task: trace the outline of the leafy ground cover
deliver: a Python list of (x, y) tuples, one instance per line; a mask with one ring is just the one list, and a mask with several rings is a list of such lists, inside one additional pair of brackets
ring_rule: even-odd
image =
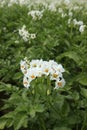
[[(0, 129), (17, 130), (63, 130), (87, 130), (87, 10), (84, 4), (80, 4), (76, 3), (72, 5), (71, 3), (64, 2), (58, 5), (51, 4), (51, 5), (47, 4), (41, 5), (43, 4), (27, 6), (26, 4), (14, 3), (15, 4), (5, 2), (0, 8), (0, 109), (1, 113), (0, 122)], [(20, 69), (20, 61), (24, 59), (26, 56), (30, 62), (32, 59), (42, 59), (46, 61), (53, 60), (57, 62), (58, 64), (62, 64), (65, 70), (63, 75), (66, 82), (65, 87), (54, 90), (54, 82), (50, 82), (49, 76), (47, 77), (44, 76), (38, 79), (38, 78), (32, 81), (31, 85), (28, 89), (23, 86), (23, 75)]]

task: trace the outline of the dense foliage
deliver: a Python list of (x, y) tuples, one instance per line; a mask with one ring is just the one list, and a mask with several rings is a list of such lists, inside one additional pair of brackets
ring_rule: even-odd
[[(28, 7), (25, 5), (20, 6), (19, 4), (14, 4), (10, 6), (5, 5), (0, 8), (0, 99), (0, 108), (1, 112), (0, 123), (0, 129), (17, 130), (21, 129), (30, 130), (87, 130), (87, 26), (87, 10), (84, 5), (72, 5), (72, 7), (68, 7), (66, 4), (59, 5), (55, 8), (50, 7), (50, 8), (43, 5), (39, 5)], [(53, 90), (54, 82), (50, 83), (49, 77), (42, 77), (33, 81), (29, 89), (24, 88), (22, 81), (23, 79), (23, 75), (20, 70), (20, 61), (26, 57), (30, 60), (35, 59), (42, 59), (47, 61), (50, 60), (54, 60), (58, 63), (62, 64), (65, 69), (64, 77), (66, 81), (66, 84), (64, 88), (60, 88), (56, 90)], [(19, 30), (23, 27), (31, 34), (35, 34), (34, 37), (30, 38), (26, 40), (20, 35)], [(42, 11), (42, 15), (39, 20), (38, 15), (35, 20), (32, 16), (28, 14), (31, 10), (37, 10)]]

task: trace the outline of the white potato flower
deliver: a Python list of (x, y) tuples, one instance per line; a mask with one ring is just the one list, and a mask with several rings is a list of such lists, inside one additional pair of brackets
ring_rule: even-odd
[(56, 81), (55, 84), (55, 88), (53, 89), (63, 88), (65, 85), (65, 79), (64, 81), (63, 77), (59, 77)]
[(87, 25), (84, 25), (83, 21), (78, 21), (75, 19), (73, 19), (73, 21), (74, 25), (78, 25), (79, 26), (79, 30), (82, 34), (83, 33), (86, 26)]
[(26, 74), (27, 72), (27, 68), (28, 70), (29, 66), (25, 60), (23, 60), (25, 61), (21, 60), (20, 65), (21, 70), (23, 74)]
[(51, 80), (56, 80), (60, 77), (62, 77), (62, 73), (61, 73), (57, 71), (52, 73), (51, 72), (50, 79)]
[(29, 78), (30, 82), (36, 78), (37, 76), (37, 70), (34, 68), (29, 68), (28, 70), (27, 68), (27, 73), (24, 75)]
[(78, 25), (78, 21), (75, 19), (73, 19), (73, 21), (74, 25)]
[(44, 75), (48, 76), (50, 73), (50, 66), (47, 61), (43, 61), (43, 62), (41, 66), (42, 70)]
[(67, 6), (68, 5), (70, 4), (70, 0), (64, 0), (64, 2)]
[(61, 8), (59, 8), (58, 11), (59, 13), (63, 13), (63, 9)]
[(41, 60), (31, 60), (30, 64), (30, 68), (37, 67), (41, 67), (41, 66), (43, 62), (42, 58)]
[(51, 3), (48, 7), (49, 10), (56, 12), (57, 8), (56, 10), (56, 7), (54, 3)]
[(78, 25), (83, 25), (83, 21), (78, 21)]
[(63, 18), (67, 16), (67, 14), (66, 13), (62, 13), (61, 16)]
[(79, 30), (82, 34), (84, 32), (86, 25), (82, 25), (79, 27)]
[(75, 19), (73, 19), (74, 26), (75, 25), (83, 25), (83, 21), (78, 21)]
[(30, 38), (33, 39), (37, 38), (36, 37), (36, 34), (30, 34)]
[(29, 35), (30, 35), (28, 31), (26, 30), (26, 26), (24, 24), (22, 28), (17, 31), (19, 31), (19, 35), (22, 37), (25, 42), (27, 42), (29, 39)]
[(68, 14), (71, 18), (73, 15), (73, 14), (70, 10)]
[(28, 77), (24, 76), (23, 81), (23, 83), (24, 87), (29, 88), (30, 86), (30, 81)]
[(68, 20), (68, 24), (72, 23), (71, 22), (71, 18), (69, 19)]
[(65, 70), (61, 64), (58, 64), (58, 66), (57, 70), (62, 73), (66, 71)]

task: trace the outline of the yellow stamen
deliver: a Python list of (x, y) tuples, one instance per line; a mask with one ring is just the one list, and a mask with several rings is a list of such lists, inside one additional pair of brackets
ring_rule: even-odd
[(58, 82), (58, 86), (61, 87), (62, 87), (62, 82)]
[(57, 78), (58, 75), (54, 73), (53, 76), (55, 78)]
[(34, 64), (33, 67), (36, 67), (38, 65)]
[(31, 78), (34, 79), (36, 77), (33, 75), (31, 75)]
[(45, 69), (46, 74), (48, 71), (48, 69)]
[(22, 68), (24, 68), (23, 64), (21, 67)]
[(25, 81), (24, 84), (28, 84), (29, 83)]

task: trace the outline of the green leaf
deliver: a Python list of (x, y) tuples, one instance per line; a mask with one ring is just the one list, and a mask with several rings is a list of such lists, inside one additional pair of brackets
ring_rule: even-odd
[(30, 108), (30, 111), (29, 112), (31, 117), (34, 118), (35, 116), (36, 111), (35, 110), (34, 108)]
[(80, 58), (80, 57), (77, 53), (73, 51), (68, 51), (70, 52), (66, 52), (60, 55), (55, 59), (59, 60), (57, 59), (63, 59), (61, 58), (67, 57), (74, 60), (77, 64), (79, 64), (81, 59)]
[(68, 123), (69, 125), (73, 125), (77, 123), (78, 121), (78, 117), (75, 113), (74, 115), (72, 114), (70, 115), (69, 115), (68, 119), (67, 117)]
[(14, 130), (18, 130), (20, 128), (24, 126), (25, 127), (27, 123), (28, 119), (26, 113), (22, 112), (18, 113), (17, 112), (16, 118), (13, 119), (15, 119), (14, 122)]
[(57, 127), (52, 130), (72, 130), (70, 128), (64, 127)]
[(0, 121), (0, 129), (4, 129), (5, 126), (7, 122), (7, 120), (3, 118), (1, 118)]
[(44, 109), (44, 105), (36, 105), (35, 108), (36, 111), (39, 112), (43, 112), (45, 108)]
[(87, 73), (83, 73), (79, 75), (77, 79), (77, 81), (81, 84), (85, 86), (87, 86)]
[(75, 92), (72, 93), (72, 96), (74, 100), (79, 100), (79, 93), (75, 91)]
[(0, 110), (4, 110), (10, 107), (9, 104), (5, 104), (4, 106), (0, 108)]
[(14, 116), (14, 111), (10, 112), (6, 114), (3, 116), (1, 117), (8, 119), (9, 118), (13, 118)]
[(63, 116), (67, 116), (70, 110), (69, 104), (66, 102), (63, 104), (63, 106), (61, 111)]
[(81, 93), (86, 99), (87, 97), (87, 89), (83, 88), (81, 88)]
[(7, 121), (6, 126), (8, 128), (12, 126), (13, 124), (13, 119), (9, 118)]
[(13, 79), (17, 80), (15, 79), (19, 79), (23, 76), (22, 75), (19, 71), (17, 74), (16, 72), (13, 78)]
[(5, 90), (5, 86), (1, 85), (0, 86), (0, 92), (6, 91)]

